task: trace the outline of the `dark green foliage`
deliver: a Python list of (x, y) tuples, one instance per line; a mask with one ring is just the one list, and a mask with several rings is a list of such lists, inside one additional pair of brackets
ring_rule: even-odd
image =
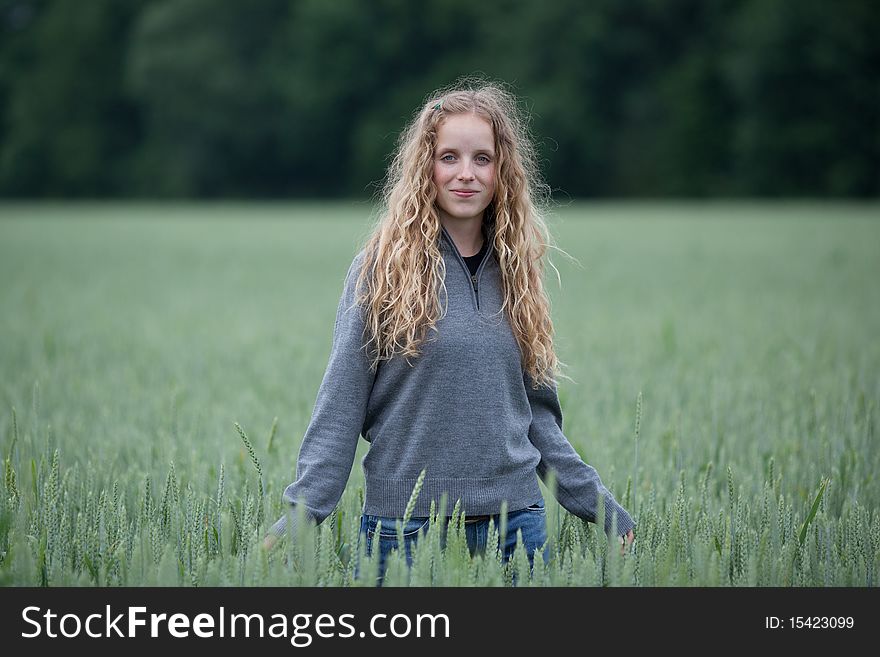
[(817, 0), (630, 0), (480, 3), (462, 0), (342, 2), (263, 0), (252, 3), (219, 0), (0, 0), (0, 195), (16, 197), (158, 196), (163, 197), (279, 197), (368, 196), (376, 190), (401, 127), (429, 91), (471, 73), (510, 83), (531, 116), (544, 175), (558, 196), (876, 196), (880, 190), (880, 89), (875, 81), (880, 62), (880, 5), (862, 0), (843, 0), (832, 7)]

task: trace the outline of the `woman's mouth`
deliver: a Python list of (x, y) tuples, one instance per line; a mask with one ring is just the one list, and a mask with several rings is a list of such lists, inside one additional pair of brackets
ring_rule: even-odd
[(462, 198), (469, 198), (477, 193), (477, 191), (471, 191), (451, 190), (455, 195)]

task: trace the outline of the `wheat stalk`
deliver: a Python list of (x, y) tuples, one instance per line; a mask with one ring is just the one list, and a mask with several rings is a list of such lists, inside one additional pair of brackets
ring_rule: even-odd
[(242, 440), (258, 473), (258, 497), (256, 501), (258, 505), (257, 516), (257, 527), (261, 526), (263, 518), (263, 504), (264, 494), (263, 473), (261, 465), (253, 447), (248, 437), (239, 424), (236, 422), (234, 425)]
[(420, 473), (414, 486), (413, 490), (406, 506), (403, 518), (397, 527), (397, 533), (399, 549), (405, 549), (403, 536), (404, 528), (410, 519), (414, 509), (426, 475), (426, 469), (423, 469)]

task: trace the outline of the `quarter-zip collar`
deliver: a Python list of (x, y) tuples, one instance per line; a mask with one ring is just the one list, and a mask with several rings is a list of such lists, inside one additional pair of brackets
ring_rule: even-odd
[(441, 222), (441, 234), (444, 236), (464, 271), (466, 276), (471, 282), (471, 293), (475, 308), (479, 311), (480, 305), (479, 300), (480, 278), (483, 269), (487, 262), (492, 251), (492, 246), (494, 231), (493, 225), (489, 224), (483, 224), (485, 228), (485, 239), (489, 244), (477, 269), (476, 274), (471, 275), (469, 270), (453, 239)]

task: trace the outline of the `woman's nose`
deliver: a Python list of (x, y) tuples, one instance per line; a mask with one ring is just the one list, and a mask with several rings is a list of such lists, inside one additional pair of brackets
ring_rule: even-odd
[(473, 172), (471, 166), (468, 164), (463, 164), (459, 172), (458, 177), (462, 179), (470, 180), (474, 178)]

